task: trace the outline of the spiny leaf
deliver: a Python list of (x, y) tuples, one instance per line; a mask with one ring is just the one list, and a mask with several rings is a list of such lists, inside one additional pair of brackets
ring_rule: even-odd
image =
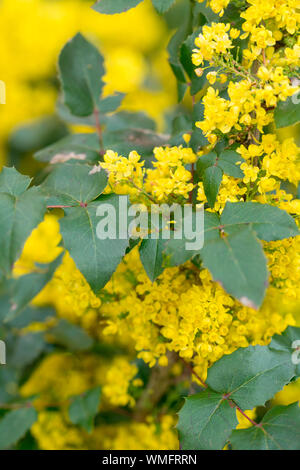
[(230, 442), (233, 450), (300, 450), (300, 411), (298, 403), (294, 403), (288, 406), (276, 406), (267, 412), (258, 426), (254, 426), (250, 428), (241, 430), (234, 430), (230, 438)]
[(235, 408), (231, 406), (228, 400), (224, 400), (223, 395), (206, 388), (206, 390), (187, 398), (184, 405), (179, 413), (179, 420), (177, 426), (179, 434), (181, 449), (186, 450), (222, 450), (232, 431), (236, 426), (238, 422), (236, 416)]
[(229, 355), (225, 355), (210, 368), (209, 368), (206, 382), (212, 389), (229, 397), (242, 409), (251, 409), (257, 406), (264, 405), (267, 400), (271, 398), (288, 383), (295, 375), (295, 367), (292, 363), (290, 353), (285, 351), (277, 351), (272, 349), (267, 346), (250, 346), (246, 348), (241, 348)]
[(256, 308), (260, 306), (263, 300), (267, 284), (268, 275), (265, 256), (261, 245), (257, 239), (254, 231), (248, 226), (243, 227), (227, 226), (224, 233), (222, 226), (216, 214), (212, 214), (205, 212), (205, 225), (204, 246), (200, 252), (201, 257), (205, 266), (209, 269), (213, 276), (214, 280), (220, 283), (228, 293), (239, 299), (242, 304)]
[(149, 238), (143, 240), (139, 249), (141, 261), (148, 276), (153, 283), (157, 277), (163, 272), (163, 255), (164, 243), (161, 238), (153, 239)]
[(13, 167), (7, 168), (9, 167), (4, 167), (0, 174), (0, 193), (7, 193), (15, 197), (19, 196), (26, 191), (30, 184), (31, 178), (20, 173)]
[(79, 33), (67, 43), (61, 52), (59, 59), (59, 66), (60, 76), (65, 103), (74, 115), (81, 116), (88, 116), (92, 114), (95, 109), (99, 109), (99, 103), (100, 97), (104, 84), (102, 78), (105, 73), (103, 62), (103, 58), (95, 46), (88, 41)]
[(48, 205), (76, 205), (85, 204), (97, 198), (104, 190), (107, 184), (107, 174), (100, 166), (95, 172), (90, 165), (76, 163), (65, 163), (53, 167), (52, 171), (46, 180), (43, 185), (43, 189), (49, 197), (48, 201)]
[(270, 344), (269, 347), (276, 350), (286, 351), (290, 354), (291, 360), (295, 366), (296, 372), (296, 376), (300, 378), (300, 349), (299, 351), (300, 343), (300, 327), (295, 327), (289, 326), (282, 334), (278, 335), (274, 335)]
[(244, 160), (238, 153), (232, 150), (223, 150), (219, 155), (214, 151), (200, 157), (197, 162), (197, 169), (201, 177), (205, 173), (206, 169), (210, 167), (215, 166), (219, 168), (226, 174), (233, 177), (238, 178), (242, 178), (244, 175), (240, 168), (239, 164), (243, 162)]
[[(74, 207), (66, 210), (66, 216), (60, 220), (61, 233), (63, 238), (64, 244), (79, 269), (95, 292), (104, 287), (117, 267), (125, 253), (128, 243), (128, 234), (124, 234), (124, 239), (118, 239), (119, 225), (119, 206), (119, 197), (115, 195), (103, 196), (97, 201), (88, 204), (87, 207)], [(104, 221), (105, 225), (113, 227), (116, 231), (113, 238), (100, 239), (97, 234), (98, 223), (102, 222), (97, 214), (99, 206), (102, 206), (108, 214)], [(128, 204), (128, 199), (123, 196), (126, 200)], [(128, 210), (126, 206), (123, 210)]]
[(241, 202), (233, 203), (227, 202), (226, 206), (221, 217), (221, 224), (225, 226), (244, 224), (251, 224), (258, 237), (263, 240), (268, 241), (278, 240), (295, 236), (299, 234), (298, 228), (293, 218), (285, 211), (273, 206), (266, 204), (262, 204), (254, 202)]

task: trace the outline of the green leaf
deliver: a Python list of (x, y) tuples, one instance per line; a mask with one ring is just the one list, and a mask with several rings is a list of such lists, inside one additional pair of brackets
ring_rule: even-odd
[(163, 272), (163, 256), (164, 242), (161, 238), (155, 239), (148, 238), (143, 240), (139, 249), (141, 261), (148, 276), (152, 282)]
[(19, 164), (21, 167), (21, 160), (26, 157), (28, 153), (33, 153), (53, 143), (69, 134), (69, 131), (66, 125), (56, 115), (47, 116), (32, 120), (30, 122), (16, 128), (10, 135), (8, 142), (8, 151), (11, 159), (15, 164)]
[(25, 242), (33, 230), (43, 219), (46, 208), (46, 203), (45, 198), (37, 187), (33, 187), (18, 196), (14, 196), (7, 193), (0, 193), (0, 218), (1, 222), (0, 241), (0, 274), (9, 274), (11, 271), (15, 262), (21, 254)]
[(152, 0), (152, 2), (155, 8), (158, 12), (159, 13), (164, 13), (169, 10), (171, 6), (175, 3), (175, 0)]
[(295, 124), (300, 121), (300, 115), (299, 96), (298, 98), (299, 93), (297, 93), (291, 97), (287, 98), (286, 101), (280, 101), (275, 109), (274, 115), (277, 128), (287, 127)]
[(24, 328), (28, 326), (32, 323), (42, 323), (55, 316), (55, 310), (50, 307), (46, 307), (38, 308), (30, 306), (27, 306), (17, 317), (13, 319), (8, 322), (11, 327), (15, 328), (20, 329)]
[(214, 207), (215, 202), (219, 191), (219, 189), (222, 179), (223, 174), (221, 169), (216, 166), (212, 166), (205, 169), (203, 176), (203, 182), (205, 194), (209, 203), (210, 207)]
[(300, 411), (298, 403), (294, 403), (288, 406), (276, 406), (267, 412), (258, 426), (254, 426), (250, 428), (241, 430), (234, 430), (230, 438), (231, 445), (233, 450), (300, 450)]
[(92, 6), (93, 9), (98, 12), (102, 14), (109, 14), (109, 15), (126, 12), (127, 11), (132, 8), (136, 7), (136, 6), (144, 0), (99, 0), (97, 3)]
[(7, 413), (4, 417), (0, 422), (0, 449), (6, 449), (10, 447), (23, 437), (37, 419), (37, 414), (34, 408), (30, 407), (31, 408), (21, 408)]
[[(60, 219), (61, 232), (65, 246), (79, 269), (95, 292), (104, 287), (109, 280), (124, 255), (129, 242), (127, 233), (123, 235), (122, 239), (118, 238), (119, 226), (119, 207), (119, 197), (115, 195), (101, 196), (98, 201), (88, 204), (87, 207), (76, 207), (68, 209), (64, 218)], [(97, 209), (103, 204), (108, 216), (101, 218), (106, 220), (108, 227), (115, 227), (116, 230), (114, 239), (99, 239), (97, 235), (97, 226), (101, 220), (97, 213)], [(127, 201), (125, 205), (128, 203), (128, 199), (123, 196)]]
[(106, 123), (106, 130), (113, 131), (138, 128), (141, 129), (147, 129), (151, 131), (155, 130), (156, 126), (155, 122), (149, 117), (145, 114), (141, 112), (135, 112), (121, 111), (116, 113), (115, 113), (108, 117)]
[(73, 114), (79, 116), (89, 116), (95, 109), (99, 109), (99, 102), (104, 84), (102, 78), (105, 73), (103, 62), (103, 58), (95, 46), (88, 42), (79, 32), (74, 38), (67, 43), (61, 52), (59, 59), (59, 66), (60, 76), (65, 103)]
[(126, 94), (117, 92), (114, 95), (110, 95), (106, 97), (101, 99), (99, 102), (99, 111), (103, 114), (105, 114), (113, 112), (117, 110), (120, 106)]
[(179, 413), (179, 420), (177, 426), (180, 441), (181, 449), (186, 450), (222, 450), (231, 433), (238, 423), (235, 408), (230, 405), (229, 401), (223, 398), (222, 394), (217, 393), (207, 388), (206, 390), (195, 395), (188, 397)]
[(237, 178), (243, 178), (244, 174), (240, 167), (241, 166), (236, 163), (240, 162), (240, 164), (244, 162), (244, 159), (238, 153), (233, 150), (224, 150), (219, 154), (217, 163), (219, 167), (223, 170), (224, 173), (230, 176)]
[(268, 276), (265, 256), (261, 244), (257, 239), (255, 233), (250, 226), (238, 227), (233, 225), (223, 227), (222, 216), (220, 221), (216, 214), (205, 212), (205, 221), (204, 246), (200, 252), (204, 264), (211, 272), (215, 281), (219, 282), (228, 293), (235, 297), (243, 304), (249, 307), (258, 308), (262, 303), (266, 289)]
[(169, 135), (159, 134), (146, 129), (122, 129), (115, 131), (108, 131), (104, 132), (103, 137), (104, 146), (106, 149), (110, 149), (122, 155), (127, 156), (131, 151), (135, 150), (144, 157), (153, 155), (153, 148), (165, 145), (169, 142)]
[(75, 205), (86, 204), (95, 199), (103, 192), (107, 184), (107, 173), (101, 167), (97, 167), (97, 171), (93, 171), (93, 168), (89, 165), (77, 163), (64, 163), (66, 164), (55, 165), (42, 187), (49, 197), (48, 201), (48, 205)]
[(206, 169), (217, 164), (217, 162), (218, 156), (216, 152), (212, 151), (204, 155), (199, 158), (198, 159), (196, 164), (198, 173), (199, 173), (202, 177)]
[(63, 319), (64, 320), (59, 320), (58, 324), (47, 332), (51, 334), (51, 336), (55, 343), (64, 346), (67, 350), (74, 351), (83, 351), (87, 350), (91, 348), (93, 344), (92, 338), (83, 329), (78, 326), (74, 325)]
[(88, 161), (98, 161), (100, 156), (100, 149), (99, 138), (96, 133), (90, 133), (86, 134), (72, 134), (39, 151), (34, 155), (37, 160), (50, 163), (55, 162), (52, 157), (60, 156), (56, 158), (58, 162), (73, 158), (74, 159), (79, 158)]
[(93, 429), (94, 419), (98, 411), (100, 402), (101, 390), (100, 386), (90, 390), (79, 396), (74, 397), (73, 401), (69, 408), (69, 418), (73, 424), (78, 425), (82, 427), (90, 433), (91, 433)]
[(9, 168), (4, 166), (0, 174), (0, 193), (7, 193), (13, 196), (17, 197), (24, 193), (29, 186), (31, 181), (31, 178), (20, 173), (13, 167)]
[(237, 164), (237, 162), (244, 162), (244, 159), (236, 152), (232, 150), (223, 150), (219, 155), (214, 151), (200, 157), (197, 162), (197, 170), (202, 177), (206, 169), (212, 166), (215, 166), (219, 168), (226, 174), (233, 177), (237, 178), (241, 178), (245, 175)]
[(290, 353), (283, 351), (277, 351), (272, 349), (267, 346), (250, 346), (246, 348), (241, 348), (229, 355), (224, 356), (209, 368), (206, 383), (215, 391), (227, 396), (231, 399), (242, 409), (251, 409), (257, 406), (263, 405), (288, 383), (295, 376), (295, 367), (292, 363)]
[(221, 217), (221, 224), (226, 226), (231, 224), (238, 225), (250, 224), (260, 239), (267, 241), (279, 240), (299, 235), (299, 230), (293, 218), (285, 211), (273, 206), (266, 204), (262, 204), (254, 202), (241, 202), (233, 203), (227, 202), (227, 203)]
[(300, 375), (300, 352), (299, 348), (300, 344), (300, 327), (295, 327), (289, 326), (282, 334), (278, 335), (274, 335), (270, 344), (269, 347), (276, 350), (286, 351), (290, 354), (291, 360), (295, 366), (296, 372), (296, 376), (299, 377)]
[(11, 347), (9, 343), (8, 346), (7, 361), (9, 365), (18, 369), (22, 369), (23, 367), (27, 366), (37, 359), (45, 349), (46, 343), (42, 333), (31, 333), (23, 335), (17, 337), (13, 337)]
[(12, 306), (5, 317), (3, 322), (9, 322), (16, 318), (20, 313), (36, 296), (52, 278), (57, 268), (61, 263), (63, 255), (60, 255), (52, 262), (48, 264), (36, 264), (36, 268), (37, 272), (33, 272), (12, 280), (10, 284)]

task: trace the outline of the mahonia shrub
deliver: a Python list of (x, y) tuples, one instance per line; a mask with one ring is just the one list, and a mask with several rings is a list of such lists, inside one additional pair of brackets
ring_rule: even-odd
[[(300, 12), (298, 0), (152, 0), (154, 8), (176, 29), (168, 46), (169, 64), (177, 83), (178, 105), (168, 110), (173, 98), (162, 100), (154, 113), (162, 134), (148, 115), (126, 106), (126, 84), (137, 71), (132, 62), (111, 88), (107, 83), (106, 63), (114, 59), (102, 54), (92, 38), (79, 32), (60, 50), (57, 74), (60, 82), (59, 114), (66, 126), (80, 127), (81, 133), (71, 132), (34, 154), (44, 168), (32, 179), (7, 166), (0, 172), (0, 301), (1, 335), (7, 347), (7, 365), (0, 368), (0, 448), (80, 449), (247, 450), (300, 449), (300, 356), (300, 249), (299, 227), (300, 208), (299, 121)], [(154, 206), (175, 204), (183, 210), (189, 205), (192, 219), (203, 210), (203, 247), (187, 250), (188, 236), (177, 237), (177, 221), (171, 210), (168, 240), (159, 224), (156, 237), (147, 236), (152, 230), (141, 226), (120, 236), (122, 217), (134, 203), (148, 215)], [(111, 23), (139, 7), (143, 0), (100, 0), (93, 6), (96, 26), (98, 12)], [(110, 206), (116, 218), (108, 212), (106, 225), (117, 224), (116, 236), (98, 237), (98, 219)], [(135, 95), (143, 108), (143, 93)], [(150, 97), (144, 111), (153, 109)], [(148, 1), (145, 13), (154, 14)], [(134, 27), (130, 32), (134, 44)]]

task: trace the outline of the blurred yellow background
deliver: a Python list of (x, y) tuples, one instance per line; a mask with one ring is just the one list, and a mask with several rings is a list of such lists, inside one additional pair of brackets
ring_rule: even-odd
[(157, 123), (162, 130), (164, 113), (176, 100), (175, 81), (168, 63), (166, 47), (170, 34), (165, 22), (155, 11), (150, 0), (143, 2), (137, 7), (124, 14), (111, 16), (98, 14), (90, 8), (94, 2), (89, 0), (2, 0), (0, 3), (0, 16), (1, 20), (0, 37), (1, 48), (0, 79), (6, 83), (6, 104), (0, 106), (1, 125), (0, 130), (0, 167), (6, 160), (6, 143), (9, 135), (18, 126), (40, 117), (54, 113), (58, 92), (57, 71), (56, 65), (59, 53), (65, 43), (79, 31), (96, 44), (104, 55), (106, 67), (106, 80), (105, 95), (117, 91), (128, 93), (122, 104), (122, 109), (147, 112)]

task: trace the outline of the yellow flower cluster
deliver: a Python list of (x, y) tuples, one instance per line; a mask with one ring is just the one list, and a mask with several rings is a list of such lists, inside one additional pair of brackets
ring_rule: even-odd
[[(276, 179), (287, 180), (296, 185), (297, 185), (300, 179), (300, 169), (298, 161), (299, 152), (299, 148), (296, 144), (293, 138), (285, 139), (281, 144), (275, 135), (271, 134), (262, 135), (261, 142), (259, 145), (250, 144), (247, 149), (243, 144), (237, 150), (248, 163), (240, 166), (247, 176), (247, 171), (258, 171), (259, 168), (254, 169), (253, 164), (256, 158), (257, 159), (263, 171), (263, 177), (260, 183), (260, 192), (269, 191), (280, 187)], [(254, 181), (258, 178), (256, 174), (251, 180)]]
[[(209, 6), (214, 12), (220, 14), (218, 15), (222, 16), (224, 12), (224, 10), (228, 5), (230, 1), (231, 0), (208, 0), (207, 2)], [(200, 3), (204, 2), (204, 0), (196, 0)]]
[(231, 131), (240, 131), (244, 128), (255, 126), (262, 132), (264, 127), (273, 121), (273, 113), (268, 111), (266, 108), (275, 106), (279, 100), (284, 100), (288, 97), (293, 95), (297, 89), (289, 84), (288, 78), (283, 76), (281, 67), (277, 67), (272, 77), (277, 80), (261, 89), (262, 83), (261, 82), (257, 88), (249, 78), (238, 82), (229, 82), (228, 89), (229, 100), (219, 96), (219, 90), (209, 87), (206, 94), (203, 99), (204, 109), (204, 121), (196, 122), (196, 126), (202, 130), (210, 142), (214, 143), (216, 140), (215, 131), (219, 131), (224, 134), (228, 134)]
[[(121, 276), (118, 270), (106, 288), (111, 295), (115, 295), (116, 301), (103, 302), (100, 313), (107, 318), (104, 334), (117, 334), (132, 337), (141, 358), (152, 366), (159, 360), (159, 364), (164, 365), (168, 363), (166, 352), (173, 351), (183, 358), (194, 363), (200, 376), (205, 380), (207, 368), (224, 354), (229, 353), (240, 347), (245, 347), (250, 344), (266, 344), (273, 334), (282, 332), (288, 324), (294, 324), (294, 319), (288, 312), (282, 315), (278, 313), (268, 296), (260, 312), (242, 306), (225, 292), (219, 285), (213, 282), (207, 270), (198, 271), (189, 264), (179, 268), (168, 268), (152, 285), (140, 264), (137, 253), (133, 251), (127, 258), (127, 265), (135, 267), (132, 282), (136, 289), (131, 289), (122, 298), (119, 294), (119, 287), (122, 283), (122, 277), (126, 275), (126, 270), (121, 269)], [(299, 257), (291, 269), (298, 283)], [(292, 249), (290, 255), (295, 255)]]
[[(243, 50), (244, 61), (241, 65), (230, 52), (233, 47), (232, 41), (239, 36), (240, 31), (234, 28), (230, 29), (230, 24), (214, 23), (210, 26), (204, 26), (201, 33), (195, 40), (196, 49), (193, 50), (192, 59), (194, 64), (198, 67), (203, 65), (204, 61), (208, 61), (210, 66), (216, 67), (220, 70), (207, 73), (207, 78), (210, 84), (214, 84), (217, 79), (224, 84), (225, 77), (239, 79), (239, 81), (229, 81), (227, 90), (229, 99), (219, 96), (219, 90), (209, 87), (203, 99), (204, 109), (204, 121), (195, 123), (205, 134), (210, 143), (215, 143), (220, 133), (234, 135), (238, 132), (247, 132), (253, 128), (258, 129), (262, 134), (265, 127), (274, 120), (273, 111), (279, 101), (284, 101), (300, 89), (291, 84), (291, 77), (297, 76), (295, 69), (299, 67), (300, 53), (300, 37), (298, 33), (300, 22), (299, 6), (296, 0), (281, 1), (273, 0), (262, 2), (258, 0), (249, 0), (247, 9), (240, 14), (245, 21), (242, 25), (243, 32), (241, 39), (249, 38), (248, 47)], [(229, 2), (210, 2), (210, 6), (217, 12), (222, 12)], [(196, 68), (196, 74), (201, 76), (202, 69)]]
[(232, 48), (232, 42), (228, 33), (230, 29), (230, 24), (216, 23), (213, 22), (211, 26), (203, 25), (203, 33), (198, 36), (195, 40), (195, 44), (197, 48), (193, 50), (192, 58), (193, 62), (196, 66), (201, 66), (204, 61), (211, 61), (215, 55), (222, 54), (226, 54), (228, 50)]
[(176, 147), (154, 148), (154, 154), (156, 161), (153, 162), (154, 169), (147, 170), (147, 175), (145, 183), (145, 189), (150, 194), (159, 202), (163, 202), (178, 198), (188, 198), (190, 192), (193, 188), (192, 175), (190, 171), (186, 170), (185, 165), (196, 162), (196, 156), (190, 148)]
[(102, 387), (102, 396), (101, 403), (104, 408), (110, 408), (113, 406), (124, 406), (129, 405), (132, 407), (135, 403), (133, 397), (129, 394), (128, 390), (130, 386), (139, 387), (143, 384), (139, 378), (134, 379), (138, 371), (136, 365), (130, 363), (129, 357), (123, 356), (115, 356), (113, 360), (90, 354), (55, 353), (46, 357), (30, 376), (26, 383), (22, 386), (21, 393), (23, 397), (30, 397), (33, 395), (39, 395), (34, 404), (38, 410), (42, 410), (48, 407), (56, 407), (66, 411), (71, 402), (73, 396), (79, 395), (99, 385)]
[(135, 404), (135, 401), (132, 396), (128, 393), (129, 384), (132, 382), (135, 387), (143, 385), (143, 382), (137, 378), (133, 380), (138, 372), (137, 366), (129, 363), (127, 358), (122, 357), (117, 357), (112, 363), (107, 372), (104, 381), (103, 392), (109, 399), (111, 404), (117, 406), (124, 406), (128, 405), (132, 408)]
[(97, 426), (91, 435), (69, 423), (62, 414), (56, 411), (44, 411), (39, 414), (38, 420), (32, 427), (31, 432), (36, 439), (41, 449), (46, 450), (114, 450), (175, 450), (179, 448), (177, 434), (174, 429), (175, 421), (173, 417), (169, 415), (164, 415), (157, 423), (150, 417), (144, 422), (137, 422), (119, 423), (116, 425), (107, 425)]
[(104, 156), (104, 162), (101, 162), (101, 167), (108, 171), (109, 177), (108, 183), (110, 187), (106, 190), (112, 190), (118, 194), (129, 194), (133, 197), (140, 194), (143, 184), (143, 180), (145, 172), (144, 165), (144, 161), (140, 162), (140, 155), (134, 151), (129, 154), (128, 158), (119, 155), (115, 152), (108, 150)]
[(193, 189), (192, 176), (191, 172), (186, 169), (184, 165), (196, 163), (196, 156), (191, 149), (180, 146), (181, 147), (158, 147), (153, 150), (155, 159), (152, 163), (154, 168), (145, 170), (144, 165), (144, 161), (140, 162), (140, 156), (135, 152), (131, 152), (127, 158), (120, 156), (116, 153), (110, 150), (104, 155), (104, 162), (100, 163), (101, 167), (107, 170), (109, 174), (109, 188), (118, 194), (129, 194), (133, 197), (138, 197), (140, 201), (144, 198), (145, 202), (149, 201), (164, 202), (169, 202), (188, 198), (190, 192)]

